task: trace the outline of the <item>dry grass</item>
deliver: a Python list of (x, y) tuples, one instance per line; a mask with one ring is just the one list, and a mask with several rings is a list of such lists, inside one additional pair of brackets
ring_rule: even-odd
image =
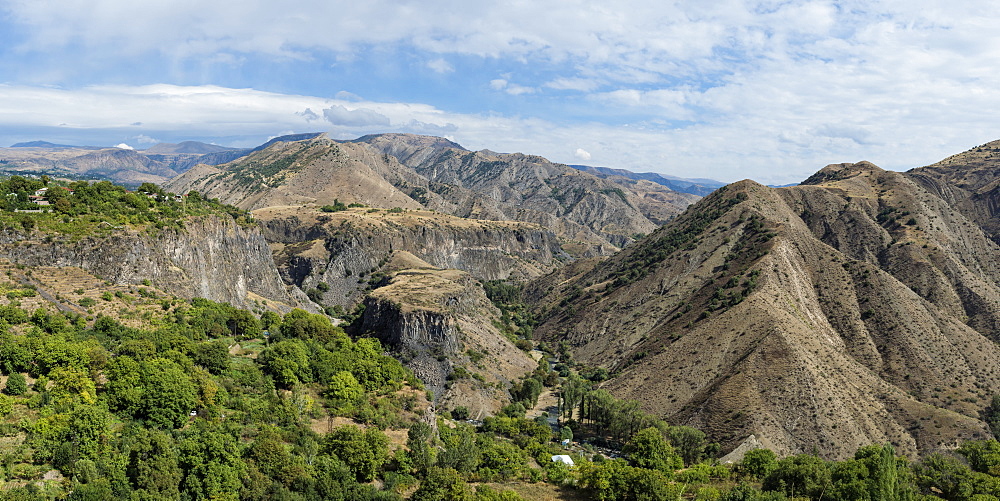
[(536, 483), (518, 482), (505, 482), (501, 483), (494, 483), (472, 484), (475, 485), (486, 485), (498, 491), (505, 490), (512, 490), (526, 500), (537, 501), (586, 501), (591, 499), (584, 491), (571, 487), (563, 487), (541, 482)]

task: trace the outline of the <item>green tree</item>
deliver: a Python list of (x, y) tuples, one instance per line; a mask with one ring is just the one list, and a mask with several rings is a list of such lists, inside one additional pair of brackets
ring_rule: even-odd
[(957, 451), (960, 454), (965, 457), (973, 471), (989, 474), (993, 476), (1000, 476), (1000, 442), (993, 440), (971, 440), (962, 444)]
[(914, 466), (914, 473), (917, 484), (925, 493), (933, 493), (939, 497), (951, 501), (970, 499), (977, 492), (976, 479), (973, 471), (955, 457), (934, 453), (928, 456)]
[(571, 374), (562, 385), (560, 396), (561, 401), (560, 404), (562, 415), (565, 419), (573, 420), (575, 407), (580, 404), (584, 396), (590, 389), (590, 381)]
[(231, 313), (229, 318), (227, 324), (233, 336), (238, 337), (251, 338), (255, 338), (261, 335), (263, 331), (261, 321), (256, 318), (253, 314), (246, 310), (238, 309), (234, 309)]
[(355, 426), (345, 425), (336, 428), (324, 437), (321, 452), (335, 456), (345, 463), (359, 481), (366, 482), (373, 480), (381, 470), (384, 464), (389, 460), (388, 439), (382, 432), (374, 428), (369, 428), (364, 431)]
[(667, 441), (659, 429), (650, 427), (642, 430), (635, 434), (622, 450), (632, 464), (639, 467), (659, 470), (665, 472), (672, 472), (684, 466), (681, 458)]
[(893, 447), (889, 444), (873, 445), (859, 449), (855, 456), (856, 460), (865, 462), (870, 474), (869, 492), (872, 501), (895, 501), (901, 498), (899, 476), (899, 468)]
[(768, 449), (760, 448), (762, 449), (754, 449), (746, 452), (739, 465), (739, 472), (756, 479), (763, 479), (773, 469), (777, 462), (776, 454), (772, 451)]
[(350, 409), (361, 402), (365, 394), (365, 390), (350, 371), (339, 371), (330, 378), (325, 394), (330, 398), (342, 409)]
[(474, 428), (464, 424), (452, 429), (439, 428), (439, 432), (445, 449), (438, 455), (438, 464), (445, 468), (452, 468), (463, 473), (473, 472), (479, 466), (482, 455), (481, 448), (477, 442)]
[(176, 498), (180, 495), (178, 489), (182, 476), (182, 471), (179, 464), (179, 451), (172, 437), (160, 430), (139, 428), (134, 428), (128, 437), (127, 461), (125, 471), (128, 480), (133, 489), (150, 497)]
[(110, 408), (114, 411), (124, 412), (126, 415), (133, 416), (140, 414), (142, 407), (142, 402), (144, 391), (142, 385), (142, 371), (139, 363), (130, 356), (122, 355), (110, 362), (105, 372), (108, 381), (105, 385), (105, 394)]
[(671, 442), (683, 459), (685, 465), (691, 465), (700, 461), (704, 456), (706, 441), (706, 435), (701, 431), (691, 427), (685, 426), (672, 426), (669, 431)]
[(141, 383), (144, 390), (141, 402), (142, 414), (152, 425), (163, 428), (178, 428), (186, 422), (190, 411), (194, 410), (197, 399), (197, 391), (195, 385), (184, 371), (175, 362), (162, 358), (147, 361), (141, 368)]
[(261, 353), (258, 360), (265, 372), (272, 376), (279, 387), (288, 388), (300, 382), (312, 382), (312, 373), (309, 352), (304, 343), (298, 339), (286, 339), (276, 343)]
[(9, 396), (4, 394), (0, 394), (0, 418), (5, 417), (12, 412), (14, 404), (14, 399)]
[(425, 479), (421, 482), (420, 486), (410, 499), (414, 501), (473, 501), (474, 497), (471, 489), (458, 472), (451, 468), (444, 468), (432, 467), (428, 471)]
[(815, 456), (802, 454), (781, 459), (762, 482), (762, 489), (768, 491), (779, 491), (791, 497), (802, 496), (817, 499), (821, 497), (823, 493), (829, 489), (831, 482), (831, 472), (826, 462)]
[(831, 480), (832, 484), (829, 493), (830, 498), (845, 501), (871, 501), (871, 492), (872, 478), (871, 473), (865, 463), (856, 459), (849, 459), (832, 464), (831, 470)]
[(481, 442), (481, 462), (480, 467), (483, 471), (487, 470), (503, 479), (508, 479), (516, 477), (526, 469), (528, 457), (524, 451), (512, 442), (504, 440), (494, 440), (487, 435)]
[(92, 460), (100, 459), (109, 452), (111, 416), (106, 408), (96, 405), (79, 405), (70, 413), (70, 418), (68, 439), (73, 443), (76, 450), (76, 456), (81, 459)]
[(593, 494), (593, 498), (599, 501), (640, 501), (673, 501), (679, 499), (684, 486), (670, 483), (666, 475), (662, 471), (628, 466), (624, 461), (618, 459), (599, 463), (593, 463), (585, 462), (579, 466), (580, 483)]
[(464, 406), (457, 406), (451, 410), (452, 419), (460, 421), (464, 421), (469, 419), (470, 413), (468, 407)]
[(271, 333), (275, 333), (279, 332), (282, 320), (282, 317), (278, 314), (272, 311), (266, 311), (261, 314), (260, 320), (262, 328), (271, 332)]
[(194, 499), (211, 499), (236, 500), (247, 468), (241, 457), (242, 449), (237, 441), (232, 435), (215, 429), (214, 425), (202, 420), (198, 420), (182, 434), (178, 447), (179, 453), (179, 464), (183, 473), (183, 477), (180, 484), (182, 496)]
[(425, 473), (435, 462), (435, 450), (432, 446), (433, 436), (433, 430), (427, 423), (420, 421), (411, 426), (408, 431), (407, 438), (407, 446), (414, 469), (419, 474)]
[(538, 379), (532, 378), (527, 378), (518, 385), (512, 387), (511, 392), (514, 399), (523, 403), (525, 408), (534, 408), (537, 404), (538, 398), (543, 390), (543, 385)]
[(281, 439), (277, 431), (272, 429), (265, 429), (254, 441), (247, 450), (247, 456), (261, 472), (288, 485), (295, 479), (292, 458), (287, 446)]
[(300, 309), (294, 309), (284, 316), (280, 329), (281, 336), (285, 338), (310, 339), (315, 339), (321, 342), (326, 342), (345, 335), (342, 329), (333, 325), (325, 315), (312, 314)]
[(215, 340), (215, 341), (198, 343), (191, 354), (192, 361), (214, 374), (220, 374), (229, 368), (230, 358), (227, 344), (221, 340)]

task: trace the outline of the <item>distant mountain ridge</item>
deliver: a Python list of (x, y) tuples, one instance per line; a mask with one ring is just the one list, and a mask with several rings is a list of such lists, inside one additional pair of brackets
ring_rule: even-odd
[(238, 150), (240, 149), (227, 147), (195, 141), (184, 141), (180, 143), (159, 143), (141, 152), (145, 154), (204, 154)]
[(36, 140), (37, 141), (22, 142), (11, 145), (10, 148), (71, 148), (94, 149), (100, 149), (100, 147), (86, 146), (80, 146), (57, 144), (46, 141)]
[(105, 179), (122, 184), (135, 186), (144, 182), (160, 184), (198, 164), (217, 165), (230, 162), (275, 144), (315, 138), (323, 133), (302, 133), (275, 137), (255, 148), (232, 148), (196, 141), (185, 141), (178, 143), (159, 143), (145, 150), (130, 150), (116, 147), (76, 146), (55, 144), (47, 141), (34, 141), (18, 143), (8, 148), (0, 148), (0, 157), (4, 170), (21, 174), (35, 173), (76, 178)]
[(697, 197), (673, 191), (652, 183), (640, 185), (616, 184), (534, 155), (471, 152), (444, 138), (403, 134), (367, 135), (355, 141), (333, 141), (324, 135), (271, 144), (235, 161), (218, 167), (199, 166), (168, 182), (167, 189), (177, 192), (195, 190), (247, 209), (282, 205), (329, 204), (336, 200), (345, 203), (354, 202), (381, 208), (428, 208), (464, 218), (521, 221), (539, 224), (562, 236), (574, 255), (607, 255), (673, 217)]
[(615, 176), (620, 176), (636, 180), (647, 180), (665, 186), (675, 191), (702, 196), (706, 196), (716, 189), (727, 184), (714, 180), (701, 178), (689, 179), (663, 175), (655, 173), (638, 173), (623, 169), (569, 164), (570, 167), (602, 177)]
[(228, 148), (191, 141), (178, 144), (162, 143), (144, 151), (112, 147), (77, 146), (57, 145), (43, 140), (16, 144), (10, 148), (0, 148), (0, 159), (5, 160), (3, 169), (23, 174), (28, 173), (44, 174), (74, 178), (105, 179), (118, 183), (135, 186), (144, 182), (161, 183), (198, 163), (221, 163), (235, 159), (244, 154), (242, 150)]

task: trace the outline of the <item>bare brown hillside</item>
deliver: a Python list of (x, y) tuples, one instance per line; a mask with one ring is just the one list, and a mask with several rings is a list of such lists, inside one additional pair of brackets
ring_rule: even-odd
[(170, 181), (165, 188), (180, 193), (195, 190), (246, 209), (292, 205), (358, 203), (377, 208), (430, 209), (464, 218), (500, 221), (520, 221), (537, 224), (554, 232), (562, 241), (566, 251), (576, 256), (608, 255), (675, 216), (697, 196), (674, 192), (655, 183), (624, 179), (618, 184), (536, 156), (519, 154), (498, 154), (490, 151), (470, 152), (445, 139), (399, 134), (364, 137), (354, 142), (337, 142), (323, 136), (271, 144), (231, 163), (216, 167), (198, 166)]
[(620, 397), (630, 398), (677, 423), (698, 426), (731, 448), (751, 434), (781, 453), (815, 451), (832, 458), (848, 457), (861, 445), (888, 440), (905, 453), (924, 453), (953, 445), (959, 439), (990, 436), (980, 414), (1000, 387), (1000, 349), (995, 341), (1000, 303), (1000, 249), (971, 219), (916, 179), (864, 163), (827, 166), (803, 186), (775, 189), (744, 180), (710, 195), (669, 224), (607, 261), (580, 262), (534, 283), (531, 293), (543, 303), (547, 319), (535, 332), (546, 340), (568, 340), (578, 361), (607, 367), (617, 374), (606, 386)]
[(619, 247), (631, 241), (636, 234), (645, 234), (676, 215), (699, 197), (674, 191), (652, 182), (637, 181), (618, 176), (611, 180), (605, 180), (562, 164), (553, 163), (540, 156), (517, 153), (503, 154), (487, 150), (472, 152), (441, 141), (431, 141), (424, 137), (404, 134), (382, 134), (363, 137), (358, 140), (399, 159), (402, 163), (428, 179), (433, 186), (440, 185), (462, 187), (475, 194), (448, 190), (438, 192), (446, 199), (459, 207), (453, 213), (460, 216), (490, 219), (514, 219), (537, 223), (550, 228), (562, 228), (561, 233), (573, 232), (572, 224), (581, 225)]
[(962, 211), (965, 215), (982, 226), (994, 241), (1000, 243), (1000, 140), (978, 146), (967, 151), (947, 158), (930, 166), (911, 170), (907, 174), (915, 179)]

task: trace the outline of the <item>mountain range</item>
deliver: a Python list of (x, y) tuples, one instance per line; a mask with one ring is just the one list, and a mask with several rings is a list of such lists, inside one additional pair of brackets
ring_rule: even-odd
[[(341, 142), (320, 133), (278, 138), (251, 150), (235, 150), (185, 143), (135, 151), (30, 145), (0, 150), (8, 169), (74, 175), (98, 175), (132, 183), (155, 179), (175, 194), (193, 192), (250, 211), (260, 229), (240, 238), (269, 244), (270, 256), (240, 256), (237, 268), (265, 267), (269, 287), (245, 292), (253, 301), (272, 293), (275, 307), (299, 306), (336, 313), (364, 305), (356, 325), (376, 333), (441, 396), (441, 404), (467, 406), (480, 416), (496, 412), (507, 398), (495, 389), (512, 384), (533, 365), (503, 330), (502, 316), (478, 284), (501, 280), (524, 285), (524, 299), (538, 320), (533, 339), (565, 348), (579, 367), (603, 367), (613, 376), (602, 387), (673, 423), (698, 427), (731, 451), (750, 436), (781, 455), (814, 450), (830, 458), (849, 458), (859, 446), (885, 441), (911, 456), (948, 449), (961, 440), (992, 436), (985, 419), (992, 397), (1000, 393), (1000, 181), (1000, 141), (982, 145), (934, 164), (904, 172), (889, 172), (867, 162), (828, 165), (795, 187), (772, 188), (747, 180), (720, 187), (708, 180), (679, 180), (612, 169), (557, 164), (535, 155), (468, 150), (445, 138), (397, 134), (373, 135)], [(189, 260), (172, 271), (174, 290), (186, 295), (221, 294), (197, 274), (231, 273), (226, 262), (198, 267), (197, 255), (218, 247), (215, 237), (183, 239)], [(5, 254), (16, 261), (37, 263), (44, 238), (34, 247), (11, 246)], [(455, 383), (451, 376), (479, 366), (482, 378)], [(113, 272), (110, 261), (97, 271), (128, 282), (139, 275)], [(166, 256), (147, 274), (172, 269)], [(92, 262), (74, 250), (75, 264)], [(286, 289), (271, 284), (279, 275)], [(202, 289), (184, 281), (197, 278)]]

